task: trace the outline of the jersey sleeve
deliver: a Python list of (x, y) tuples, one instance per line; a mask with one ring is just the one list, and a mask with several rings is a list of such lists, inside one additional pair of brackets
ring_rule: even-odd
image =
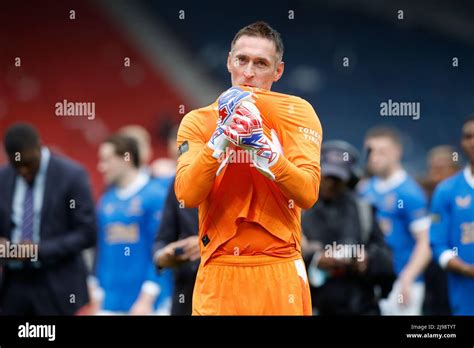
[(447, 195), (446, 189), (443, 184), (439, 184), (434, 193), (431, 205), (431, 215), (430, 240), (430, 244), (435, 258), (439, 263), (442, 268), (445, 268), (448, 262), (454, 255), (453, 251), (450, 246), (449, 239), (450, 214), (449, 201)]
[(180, 222), (178, 214), (179, 205), (177, 204), (174, 191), (174, 178), (169, 188), (163, 210), (162, 219), (158, 232), (155, 237), (153, 248), (153, 255), (159, 250), (165, 247), (169, 244), (178, 240), (179, 228)]
[(104, 194), (99, 200), (96, 207), (97, 221), (97, 244), (95, 250), (93, 269), (91, 276), (95, 277), (98, 283), (98, 286), (101, 287), (100, 282), (101, 276), (104, 271), (102, 262), (100, 262), (101, 258), (101, 254), (102, 250), (106, 247), (104, 234), (106, 226), (105, 219), (105, 215), (104, 210), (107, 203), (108, 203), (107, 194)]
[(175, 191), (177, 199), (181, 202), (188, 208), (197, 207), (208, 195), (212, 187), (219, 164), (218, 160), (212, 157), (212, 150), (206, 145), (209, 139), (205, 139), (203, 132), (198, 123), (195, 119), (196, 115), (192, 112), (184, 117), (179, 128), (177, 138), (177, 142), (179, 153), (178, 163), (175, 184)]
[(420, 232), (429, 230), (430, 226), (430, 220), (429, 213), (427, 207), (427, 200), (422, 190), (418, 187), (414, 187), (410, 192), (403, 197), (401, 202), (397, 202), (397, 204), (402, 203), (403, 205), (403, 215), (408, 227), (409, 231), (415, 236)]
[(281, 118), (278, 131), (279, 135), (279, 139), (282, 145), (284, 154), (271, 169), (275, 175), (277, 185), (287, 198), (294, 200), (295, 204), (304, 209), (308, 209), (314, 205), (319, 195), (320, 173), (320, 156), (322, 137), (322, 128), (319, 120), (312, 106), (308, 102), (304, 101), (294, 105), (288, 106), (292, 111), (288, 117)]
[(142, 290), (154, 296), (158, 295), (162, 286), (162, 280), (159, 274), (157, 273), (152, 260), (153, 242), (157, 233), (158, 233), (163, 211), (164, 199), (163, 193), (159, 192), (158, 195), (152, 195), (148, 200), (145, 214), (144, 235), (146, 239), (146, 245), (150, 246), (147, 257), (151, 260), (146, 264), (148, 265), (146, 278), (142, 286)]

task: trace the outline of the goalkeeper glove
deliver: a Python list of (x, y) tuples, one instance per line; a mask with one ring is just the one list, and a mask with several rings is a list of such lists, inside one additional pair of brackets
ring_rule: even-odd
[(216, 128), (208, 143), (209, 147), (214, 150), (213, 157), (218, 159), (225, 150), (228, 145), (228, 142), (224, 134), (225, 130), (232, 121), (232, 116), (236, 109), (244, 100), (249, 101), (253, 101), (251, 92), (245, 91), (238, 87), (232, 87), (220, 95), (218, 102), (218, 110), (219, 114)]
[(244, 149), (252, 151), (252, 163), (261, 173), (272, 180), (276, 180), (271, 168), (277, 161), (282, 151), (281, 146), (275, 132), (272, 129), (272, 139), (270, 139), (263, 133), (263, 122), (258, 108), (252, 103), (244, 101), (236, 110), (232, 118), (232, 123), (225, 129), (224, 133), (227, 139), (235, 145)]

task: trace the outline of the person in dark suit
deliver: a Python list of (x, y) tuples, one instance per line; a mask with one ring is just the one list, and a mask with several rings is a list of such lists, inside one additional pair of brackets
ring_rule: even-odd
[(375, 208), (358, 197), (352, 189), (359, 179), (358, 161), (359, 155), (357, 150), (350, 144), (344, 141), (335, 140), (323, 143), (321, 154), (321, 163), (322, 177), (320, 189), (320, 198), (316, 204), (302, 214), (302, 229), (306, 240), (303, 244), (302, 249), (305, 262), (308, 266), (308, 273), (314, 314), (323, 315), (380, 315), (378, 301), (379, 297), (386, 297), (390, 291), (395, 277), (392, 266), (392, 254), (384, 240), (382, 232), (375, 218)]
[(81, 166), (66, 158), (51, 153), (48, 148), (42, 145), (37, 130), (28, 124), (15, 124), (7, 130), (4, 139), (4, 145), (10, 163), (0, 168), (0, 243), (11, 248), (25, 246), (37, 251), (33, 257), (27, 258), (12, 257), (0, 259), (3, 265), (3, 278), (0, 287), (0, 312), (5, 315), (72, 315), (88, 302), (87, 277), (86, 267), (81, 254), (83, 250), (96, 244), (96, 225), (94, 205), (87, 173)]
[(158, 270), (166, 268), (172, 268), (174, 273), (175, 286), (174, 287), (171, 315), (192, 315), (192, 298), (195, 281), (200, 260), (200, 256), (198, 236), (198, 208), (186, 208), (176, 199), (173, 180), (169, 188), (164, 210), (162, 221), (155, 239), (154, 246), (154, 261)]

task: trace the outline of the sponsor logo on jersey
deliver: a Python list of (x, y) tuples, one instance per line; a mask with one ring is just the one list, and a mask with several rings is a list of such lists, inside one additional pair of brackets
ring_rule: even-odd
[(469, 195), (467, 195), (463, 197), (461, 196), (457, 196), (455, 199), (456, 205), (460, 208), (469, 208), (471, 203), (471, 195), (467, 194)]

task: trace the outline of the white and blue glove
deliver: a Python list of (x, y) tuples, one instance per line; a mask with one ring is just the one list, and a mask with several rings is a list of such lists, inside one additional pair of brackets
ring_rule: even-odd
[(214, 158), (218, 159), (228, 146), (228, 141), (224, 134), (224, 132), (231, 123), (232, 121), (232, 116), (237, 108), (241, 105), (243, 101), (253, 102), (252, 96), (252, 92), (245, 91), (238, 87), (232, 87), (220, 95), (218, 102), (218, 109), (219, 115), (216, 128), (208, 143), (209, 147), (214, 150), (213, 155)]
[(263, 122), (258, 108), (252, 102), (244, 101), (236, 110), (232, 118), (231, 124), (225, 129), (224, 134), (228, 141), (241, 148), (252, 152), (252, 161), (254, 166), (264, 175), (272, 180), (276, 180), (271, 168), (277, 161), (282, 151), (281, 146), (275, 132), (272, 130), (272, 139), (270, 139), (264, 134), (263, 127)]

